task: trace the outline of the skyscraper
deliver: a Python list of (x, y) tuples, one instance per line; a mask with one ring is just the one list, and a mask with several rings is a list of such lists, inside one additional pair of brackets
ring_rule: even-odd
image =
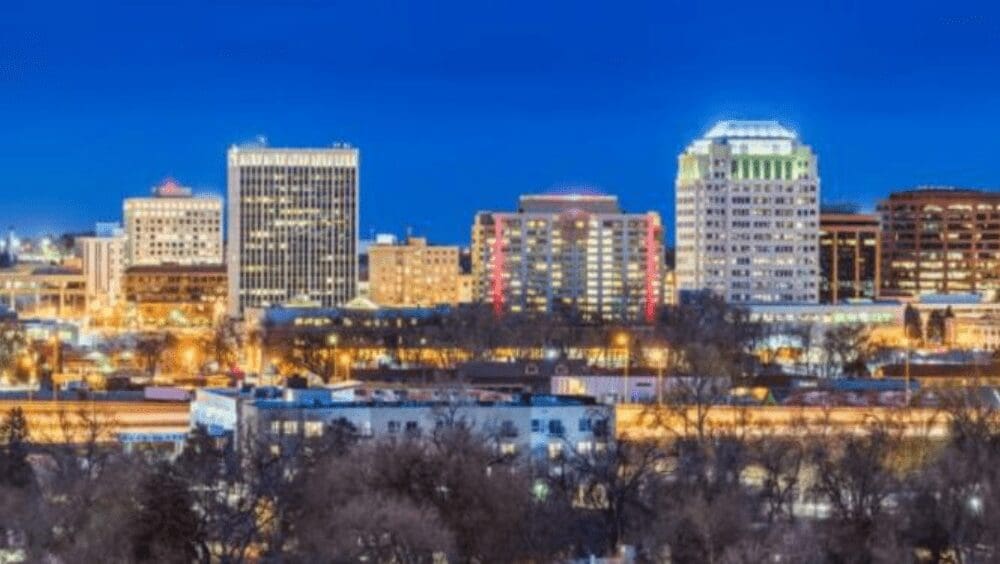
[(128, 262), (130, 266), (146, 266), (168, 264), (221, 264), (223, 260), (222, 199), (215, 196), (192, 196), (191, 189), (180, 186), (174, 180), (168, 180), (153, 190), (152, 197), (127, 198), (124, 203), (124, 216)]
[(357, 149), (344, 146), (312, 149), (271, 148), (263, 146), (233, 147), (228, 151), (228, 232), (229, 314), (240, 317), (246, 308), (260, 308), (295, 302), (330, 307), (342, 304), (354, 298), (357, 292), (358, 254), (358, 188), (359, 154)]
[(702, 138), (692, 142), (680, 156), (676, 184), (676, 278), (679, 292), (708, 289), (735, 303), (774, 302), (818, 302), (819, 183), (817, 158), (809, 146), (801, 144), (794, 132), (773, 121), (721, 121)]
[(658, 213), (630, 214), (622, 212), (615, 196), (586, 193), (521, 196), (519, 210), (512, 212), (479, 212), (474, 221), (472, 257), (475, 289), (479, 301), (491, 302), (496, 311), (529, 312), (574, 311), (589, 319), (621, 320), (652, 319), (660, 302), (663, 247), (661, 222)]

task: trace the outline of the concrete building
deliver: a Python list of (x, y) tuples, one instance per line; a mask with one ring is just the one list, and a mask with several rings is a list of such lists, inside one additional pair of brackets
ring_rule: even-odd
[(86, 280), (86, 292), (91, 306), (112, 306), (118, 303), (122, 296), (122, 285), (124, 272), (127, 262), (127, 239), (120, 225), (116, 230), (99, 226), (95, 237), (81, 237), (76, 239), (81, 256), (83, 274)]
[(370, 390), (362, 395), (351, 389), (309, 388), (305, 389), (277, 388), (219, 389), (203, 388), (197, 390), (191, 409), (191, 424), (205, 427), (214, 435), (232, 434), (238, 441), (259, 440), (273, 442), (321, 437), (336, 420), (350, 423), (362, 438), (378, 440), (392, 438), (418, 438), (430, 436), (438, 426), (460, 422), (496, 441), (498, 450), (505, 454), (525, 453), (541, 459), (554, 458), (570, 448), (582, 454), (605, 448), (613, 436), (614, 408), (598, 404), (592, 398), (546, 395), (516, 395), (479, 397), (473, 392), (438, 391), (430, 393), (411, 390), (394, 390), (378, 399)]
[(912, 190), (893, 193), (877, 206), (881, 217), (883, 257), (883, 289), (887, 292), (913, 295), (963, 293), (981, 293), (991, 300), (995, 299), (1000, 288), (1000, 193), (975, 190), (943, 188), (920, 188)]
[(733, 303), (761, 302), (814, 303), (818, 301), (819, 182), (817, 157), (810, 147), (801, 143), (794, 132), (773, 121), (722, 121), (709, 130), (704, 137), (691, 143), (679, 157), (676, 185), (676, 277), (679, 291), (711, 290)]
[(410, 307), (460, 303), (460, 286), (459, 251), (458, 246), (432, 246), (423, 238), (410, 238), (403, 244), (383, 244), (377, 242), (369, 247), (369, 298), (382, 307)]
[(319, 149), (296, 149), (247, 146), (231, 148), (228, 153), (228, 226), (229, 314), (240, 317), (246, 308), (259, 308), (296, 302), (332, 307), (356, 298), (358, 286), (358, 192), (359, 153), (357, 149), (341, 146)]
[(51, 266), (41, 266), (26, 264), (19, 264), (11, 268), (0, 269), (0, 298), (5, 301), (10, 310), (17, 312), (22, 317), (35, 317), (47, 319), (81, 319), (88, 313), (88, 302), (85, 276), (80, 270)]
[(154, 189), (152, 197), (129, 198), (124, 201), (124, 220), (127, 239), (128, 263), (131, 266), (168, 264), (223, 264), (222, 199), (214, 196), (192, 196), (191, 189), (182, 187), (172, 180), (168, 180)]
[(878, 299), (881, 281), (881, 236), (878, 215), (847, 213), (822, 213), (820, 217), (820, 302), (833, 303), (850, 299)]
[(558, 311), (576, 311), (590, 319), (621, 320), (652, 319), (661, 300), (663, 243), (663, 234), (659, 215), (654, 212), (639, 214), (625, 213), (620, 209), (617, 197), (590, 193), (521, 196), (518, 210), (513, 212), (481, 212), (476, 215), (472, 230), (472, 270), (477, 300), (491, 303), (497, 312)]
[(210, 327), (225, 311), (227, 302), (226, 295), (228, 288), (227, 271), (224, 265), (163, 265), (159, 266), (139, 266), (127, 268), (124, 278), (124, 298), (131, 308), (134, 321), (142, 328), (169, 327)]

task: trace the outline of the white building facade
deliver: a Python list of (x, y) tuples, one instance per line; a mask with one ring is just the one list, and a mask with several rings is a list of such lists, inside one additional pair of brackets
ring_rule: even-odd
[(122, 283), (127, 261), (127, 238), (120, 226), (116, 230), (109, 228), (103, 229), (99, 226), (97, 231), (98, 235), (93, 237), (82, 237), (77, 239), (82, 259), (82, 269), (85, 279), (88, 302), (92, 305), (112, 305), (118, 303), (122, 296)]
[(340, 421), (349, 422), (363, 439), (418, 438), (432, 437), (436, 429), (442, 425), (461, 424), (493, 441), (504, 454), (524, 454), (542, 458), (556, 458), (568, 449), (583, 454), (606, 448), (609, 441), (613, 440), (614, 408), (586, 398), (546, 395), (525, 395), (490, 401), (463, 400), (381, 401), (351, 399), (342, 391), (318, 388), (300, 390), (275, 388), (247, 390), (201, 388), (191, 405), (191, 426), (199, 425), (215, 436), (231, 435), (238, 441), (318, 438), (328, 431), (331, 424)]
[(222, 200), (215, 196), (193, 196), (189, 188), (181, 187), (171, 179), (154, 189), (152, 197), (130, 198), (125, 200), (123, 213), (127, 240), (127, 256), (128, 266), (153, 266), (167, 264), (193, 265), (198, 264), (219, 264), (223, 263)]
[(773, 121), (724, 121), (717, 124), (702, 138), (692, 142), (679, 157), (676, 185), (676, 279), (678, 291), (711, 290), (733, 303), (816, 303), (819, 297), (819, 206), (820, 196), (817, 157), (809, 146), (802, 144), (794, 132)]
[(291, 303), (305, 303), (325, 307), (333, 307), (348, 302), (358, 294), (358, 235), (359, 151), (353, 148), (294, 149), (247, 146), (230, 148), (228, 155), (228, 238), (229, 314), (240, 317), (246, 308), (262, 308)]

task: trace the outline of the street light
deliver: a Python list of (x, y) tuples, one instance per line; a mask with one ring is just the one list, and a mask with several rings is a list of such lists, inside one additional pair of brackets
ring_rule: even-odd
[(616, 345), (625, 349), (624, 378), (624, 400), (626, 404), (630, 398), (629, 381), (630, 348), (630, 340), (628, 334), (624, 333), (620, 333), (615, 336), (614, 341)]

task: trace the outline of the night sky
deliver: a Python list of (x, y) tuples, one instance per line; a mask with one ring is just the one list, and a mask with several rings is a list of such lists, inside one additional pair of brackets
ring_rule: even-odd
[(1000, 19), (995, 7), (949, 3), (680, 2), (379, 2), (357, 0), (350, 2), (149, 2), (102, 6), (48, 2), (0, 2), (0, 224), (28, 234), (90, 228), (94, 221), (120, 219), (122, 197), (141, 194), (167, 176), (201, 192), (224, 193), (226, 147), (264, 134), (273, 146), (324, 146), (342, 140), (361, 148), (361, 232), (403, 232), (408, 226), (436, 242), (466, 243), (476, 210), (514, 208), (517, 195), (579, 185), (619, 195), (628, 211), (660, 210), (673, 240), (673, 188), (677, 153), (718, 119), (777, 119), (795, 129), (818, 152), (824, 202), (856, 201), (868, 207), (889, 190), (924, 184), (1000, 187)]

